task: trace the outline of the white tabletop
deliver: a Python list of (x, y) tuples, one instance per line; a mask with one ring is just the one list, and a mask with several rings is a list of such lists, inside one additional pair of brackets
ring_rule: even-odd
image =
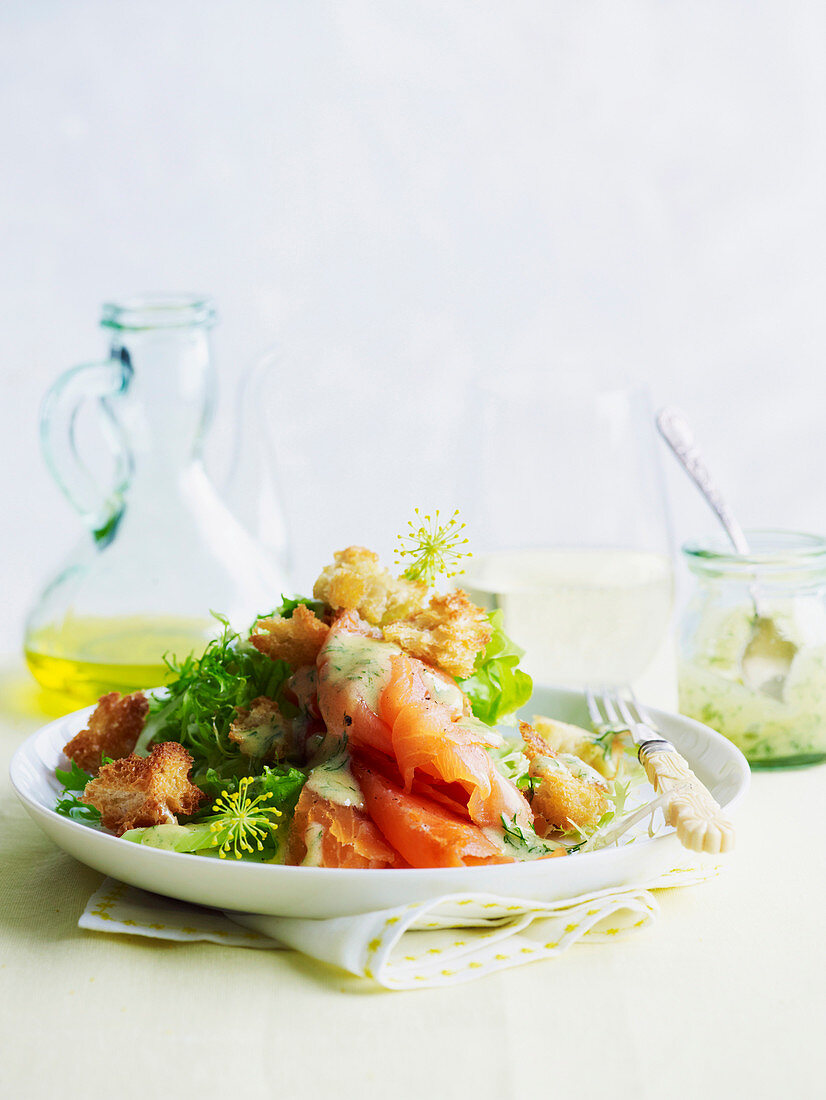
[(662, 914), (655, 926), (607, 945), (576, 947), (564, 956), (442, 991), (387, 993), (287, 951), (262, 952), (200, 944), (175, 944), (79, 931), (76, 920), (102, 877), (57, 850), (25, 815), (4, 777), (14, 747), (44, 719), (22, 670), (12, 665), (1, 682), (0, 739), (4, 776), (0, 808), (0, 892), (3, 896), (0, 1031), (4, 1038), (0, 1080), (4, 1096), (58, 1096), (82, 1077), (84, 1097), (145, 1096), (157, 1089), (172, 1097), (215, 1088), (240, 1096), (467, 1097), (496, 1100), (540, 1093), (562, 1097), (655, 1098), (819, 1096), (826, 1073), (823, 908), (826, 901), (823, 792), (826, 768), (755, 774), (751, 793), (738, 816), (738, 847), (722, 876), (704, 885), (660, 894)]

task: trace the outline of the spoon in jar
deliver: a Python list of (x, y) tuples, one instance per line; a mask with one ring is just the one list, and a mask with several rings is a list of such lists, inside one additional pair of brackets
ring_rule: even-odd
[[(748, 687), (778, 700), (782, 700), (787, 675), (798, 646), (782, 636), (773, 618), (760, 612), (756, 587), (752, 585), (750, 592), (754, 608), (754, 616), (751, 635), (741, 657), (743, 681)], [(740, 525), (705, 466), (688, 424), (674, 408), (666, 407), (659, 412), (656, 419), (659, 432), (685, 470), (697, 486), (723, 526), (736, 552), (744, 556), (751, 554), (749, 544)]]

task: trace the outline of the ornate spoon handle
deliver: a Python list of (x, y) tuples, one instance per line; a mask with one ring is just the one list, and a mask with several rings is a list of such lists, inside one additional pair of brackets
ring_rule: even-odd
[(666, 407), (660, 411), (657, 417), (657, 426), (663, 438), (717, 515), (738, 554), (749, 554), (749, 545), (741, 527), (711, 476), (703, 461), (690, 429), (682, 416), (674, 408)]

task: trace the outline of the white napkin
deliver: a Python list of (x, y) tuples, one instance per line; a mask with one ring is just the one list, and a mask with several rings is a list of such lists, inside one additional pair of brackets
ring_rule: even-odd
[(554, 902), (542, 902), (480, 894), (450, 894), (427, 901), (351, 917), (316, 920), (222, 912), (165, 898), (107, 878), (90, 900), (78, 923), (81, 928), (180, 941), (208, 941), (229, 946), (264, 948), (288, 947), (394, 990), (438, 987), (461, 983), (509, 967), (559, 955), (577, 943), (600, 943), (652, 923), (660, 911), (652, 890), (695, 884), (715, 874), (718, 868), (699, 864), (676, 868), (654, 880)]

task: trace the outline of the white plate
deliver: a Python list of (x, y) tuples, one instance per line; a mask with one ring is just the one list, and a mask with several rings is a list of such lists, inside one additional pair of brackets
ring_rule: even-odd
[[(480, 892), (537, 900), (557, 900), (623, 884), (651, 879), (686, 859), (674, 833), (637, 840), (625, 846), (553, 860), (464, 868), (374, 870), (289, 867), (207, 858), (132, 844), (55, 813), (53, 808), (61, 788), (54, 776), (55, 766), (69, 766), (61, 747), (86, 725), (92, 706), (53, 721), (26, 740), (13, 757), (9, 773), (15, 790), (33, 819), (63, 850), (93, 868), (122, 881), (159, 894), (212, 907), (259, 914), (322, 918), (349, 915), (397, 906), (449, 893)], [(738, 748), (720, 735), (692, 719), (653, 710), (661, 731), (675, 744), (724, 808), (730, 812), (746, 793), (750, 778), (749, 766)], [(585, 726), (588, 716), (581, 693), (539, 686), (524, 712), (526, 719), (539, 712)]]

